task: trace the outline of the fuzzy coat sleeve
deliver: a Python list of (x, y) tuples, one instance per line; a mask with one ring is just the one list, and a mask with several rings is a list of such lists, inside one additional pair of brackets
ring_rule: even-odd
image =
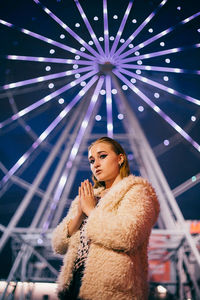
[(72, 202), (69, 210), (67, 215), (61, 222), (54, 230), (52, 234), (52, 247), (55, 252), (59, 254), (65, 254), (68, 248), (68, 246), (70, 238), (68, 235), (68, 225), (69, 221), (75, 217), (77, 213), (78, 205), (78, 197), (76, 197), (73, 202)]
[(157, 219), (159, 211), (159, 206), (156, 195), (152, 187), (146, 184), (135, 184), (125, 195), (115, 213), (112, 211), (103, 210), (96, 208), (93, 210), (88, 219), (87, 228), (87, 236), (92, 242), (114, 250), (129, 251), (135, 251), (143, 242), (147, 241), (153, 226)]

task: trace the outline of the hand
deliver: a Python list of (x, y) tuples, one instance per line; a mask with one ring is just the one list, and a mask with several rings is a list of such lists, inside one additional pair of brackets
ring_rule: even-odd
[(87, 216), (89, 216), (92, 210), (95, 208), (96, 204), (96, 200), (94, 196), (92, 185), (89, 181), (88, 179), (83, 182), (82, 182), (80, 187), (79, 188), (79, 197), (82, 210)]

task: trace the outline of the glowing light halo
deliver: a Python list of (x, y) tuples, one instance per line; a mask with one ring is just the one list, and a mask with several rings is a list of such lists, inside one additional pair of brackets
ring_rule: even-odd
[(2, 179), (0, 182), (0, 187), (4, 185), (10, 179), (12, 175), (14, 175), (17, 171), (26, 161), (30, 156), (38, 147), (49, 135), (62, 120), (65, 116), (66, 117), (69, 112), (82, 97), (89, 89), (98, 79), (98, 75), (94, 75), (87, 84), (87, 85), (83, 87), (81, 91), (85, 92), (83, 93), (78, 93), (71, 101), (59, 114), (56, 118), (46, 129), (37, 139), (32, 145), (29, 150), (24, 153)]
[(157, 113), (171, 126), (186, 140), (190, 143), (200, 152), (200, 144), (199, 144), (195, 141), (175, 122), (166, 114), (149, 98), (139, 89), (135, 87), (132, 83), (117, 70), (113, 70), (113, 73), (128, 86), (130, 87), (130, 89), (144, 101)]

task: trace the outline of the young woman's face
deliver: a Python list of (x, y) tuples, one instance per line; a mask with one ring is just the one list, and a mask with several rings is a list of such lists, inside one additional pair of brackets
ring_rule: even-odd
[(100, 142), (96, 144), (95, 144), (91, 147), (89, 151), (88, 158), (90, 163), (91, 171), (98, 181), (104, 181), (106, 185), (106, 187), (109, 187), (116, 179), (117, 178), (121, 179), (120, 176), (120, 169), (119, 165), (123, 162), (123, 155), (121, 154), (117, 155), (112, 149), (111, 145), (105, 142)]

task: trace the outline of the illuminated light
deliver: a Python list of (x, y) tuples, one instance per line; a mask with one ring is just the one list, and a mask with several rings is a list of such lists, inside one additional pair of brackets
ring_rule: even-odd
[(145, 54), (144, 57), (145, 58), (149, 58), (151, 56), (149, 54)]
[(93, 95), (93, 98), (92, 96), (91, 102), (95, 103), (97, 101), (98, 97), (97, 95)]
[(79, 28), (77, 27), (80, 27), (80, 25), (81, 24), (77, 23), (76, 22), (75, 27)]
[(74, 81), (73, 80), (70, 84), (72, 87), (76, 85), (76, 82)]
[(133, 44), (129, 44), (128, 46), (129, 48), (133, 48), (135, 46)]
[(70, 63), (71, 65), (72, 61), (71, 59), (67, 59), (66, 61), (69, 65)]
[(165, 146), (168, 146), (169, 144), (169, 140), (165, 139), (167, 140), (163, 140), (165, 141), (163, 142)]
[(30, 31), (26, 29), (22, 29), (22, 32), (26, 34), (29, 34), (30, 32)]
[(78, 65), (76, 64), (74, 64), (73, 67), (73, 69), (78, 69)]
[(60, 39), (64, 39), (65, 37), (64, 33), (63, 35), (62, 33), (60, 36)]
[(140, 54), (139, 50), (138, 52), (137, 50), (134, 54), (137, 56), (141, 55)]
[(52, 43), (54, 41), (51, 39), (47, 39), (45, 40), (49, 43)]
[(81, 39), (79, 39), (80, 44), (84, 44), (84, 41)]
[(163, 47), (165, 46), (165, 43), (164, 42), (160, 42), (160, 46)]
[(120, 42), (123, 43), (126, 41), (124, 39), (120, 39)]
[(133, 154), (128, 154), (128, 160), (133, 160), (134, 157)]
[(148, 79), (146, 77), (142, 77), (142, 81), (144, 82), (148, 82)]
[(67, 25), (63, 23), (62, 26), (65, 30), (67, 27)]
[(54, 49), (50, 49), (49, 53), (50, 51), (50, 54), (54, 54), (55, 52), (55, 50)]
[(117, 90), (116, 89), (112, 89), (111, 93), (113, 94), (117, 94)]
[(160, 112), (160, 108), (159, 107), (155, 105), (153, 108), (157, 113)]
[(158, 293), (164, 295), (168, 294), (167, 293), (167, 289), (161, 285), (158, 285), (156, 288)]
[(191, 182), (195, 182), (197, 180), (196, 176), (192, 176), (191, 180), (193, 181)]
[(137, 47), (142, 48), (144, 47), (144, 43), (140, 43), (142, 44), (138, 44), (140, 45)]
[(137, 23), (137, 21), (138, 20), (134, 19), (133, 18), (132, 23), (136, 24), (134, 23)]
[(11, 55), (9, 56), (7, 57), (14, 60), (18, 58), (19, 57), (15, 55)]
[(86, 50), (84, 49), (86, 48), (82, 47), (81, 46), (80, 51), (84, 52)]
[(174, 94), (175, 91), (171, 88), (167, 88), (167, 91), (172, 94)]
[(46, 66), (45, 70), (48, 71), (52, 70), (51, 69), (51, 67), (50, 66)]
[(148, 31), (151, 33), (153, 33), (153, 29), (151, 27)]
[(119, 36), (121, 36), (122, 33), (123, 32), (119, 30), (117, 34)]
[(103, 88), (100, 92), (101, 95), (105, 95), (106, 93), (106, 92)]
[(95, 117), (96, 121), (99, 121), (103, 118), (99, 115), (96, 115)]
[(43, 57), (39, 57), (38, 60), (39, 61), (41, 62), (45, 60), (44, 59)]
[(141, 74), (141, 70), (136, 70), (136, 74)]
[(131, 78), (131, 80), (129, 80), (133, 83), (136, 83), (136, 79), (135, 78)]
[(80, 74), (78, 72), (76, 75), (75, 73), (75, 78), (78, 78), (76, 79), (80, 78)]
[(74, 53), (78, 52), (77, 51), (76, 49), (71, 48), (71, 52)]
[(47, 86), (51, 89), (54, 88), (54, 84), (52, 83), (51, 83)]
[(170, 51), (173, 53), (175, 53), (179, 51), (180, 50), (182, 49), (180, 48), (175, 48)]
[(114, 39), (114, 37), (112, 36), (110, 36), (110, 40), (113, 41)]
[(157, 98), (161, 97), (160, 96), (160, 94), (158, 93), (154, 93), (154, 97)]
[(96, 15), (93, 19), (96, 21), (98, 21), (98, 17)]
[(174, 126), (175, 130), (179, 132), (179, 133), (183, 131), (181, 127), (179, 125), (175, 124)]
[(138, 65), (142, 65), (142, 60), (138, 60), (137, 63)]
[(196, 117), (195, 116), (191, 116), (191, 121), (195, 122), (196, 121)]
[(62, 119), (66, 116), (67, 112), (68, 111), (63, 110), (59, 115), (60, 118)]
[(58, 100), (59, 104), (63, 104), (64, 103), (64, 99), (62, 98), (61, 98)]
[(38, 246), (39, 245), (42, 245), (43, 243), (43, 241), (40, 237), (37, 241)]
[(99, 41), (103, 41), (105, 39), (103, 37), (99, 37)]
[(115, 15), (114, 14), (113, 19), (118, 19), (118, 17), (119, 16)]
[(109, 97), (106, 98), (107, 104), (112, 104), (112, 99)]
[(81, 128), (86, 128), (88, 124), (88, 121), (85, 120), (83, 121), (81, 126), (83, 127)]
[(44, 8), (44, 10), (48, 15), (50, 12), (51, 11), (47, 8)]
[(198, 30), (197, 28), (197, 32), (199, 32), (200, 34), (200, 27)]
[(165, 61), (166, 63), (170, 63), (170, 59), (168, 58), (166, 58)]
[(72, 74), (72, 71), (66, 71), (66, 75), (68, 76)]
[(169, 79), (169, 77), (168, 76), (164, 76), (163, 79), (164, 81), (168, 81)]
[(87, 82), (83, 81), (79, 84), (83, 87), (87, 84), (85, 83)]
[(144, 111), (144, 107), (143, 106), (139, 106), (138, 109), (139, 112), (143, 112)]
[(37, 78), (38, 83), (39, 82), (42, 82), (44, 79), (44, 77), (41, 77)]
[(174, 67), (174, 72), (179, 73), (183, 72), (180, 70), (182, 69), (175, 68)]
[(179, 7), (178, 5), (177, 10), (179, 10), (180, 12), (181, 8), (180, 5)]
[(128, 90), (128, 86), (127, 85), (123, 85), (122, 88), (124, 90)]
[(124, 115), (120, 113), (119, 115), (118, 113), (118, 118), (119, 120), (123, 120), (124, 119)]
[(79, 60), (80, 58), (79, 54), (78, 56), (77, 54), (75, 57), (75, 60)]
[(17, 86), (16, 85), (15, 83), (12, 83), (8, 85), (9, 88), (13, 88)]
[(46, 102), (47, 102), (53, 98), (49, 95), (45, 97), (44, 100)]
[(81, 96), (83, 96), (85, 93), (84, 89), (83, 91), (82, 89), (78, 94)]
[(112, 131), (113, 130), (113, 126), (110, 122), (107, 126), (108, 131)]
[(108, 35), (108, 30), (104, 30), (104, 34), (107, 35)]
[(181, 22), (184, 24), (190, 21), (190, 18), (187, 18)]
[(89, 45), (93, 45), (94, 44), (93, 41), (89, 41), (88, 43)]

